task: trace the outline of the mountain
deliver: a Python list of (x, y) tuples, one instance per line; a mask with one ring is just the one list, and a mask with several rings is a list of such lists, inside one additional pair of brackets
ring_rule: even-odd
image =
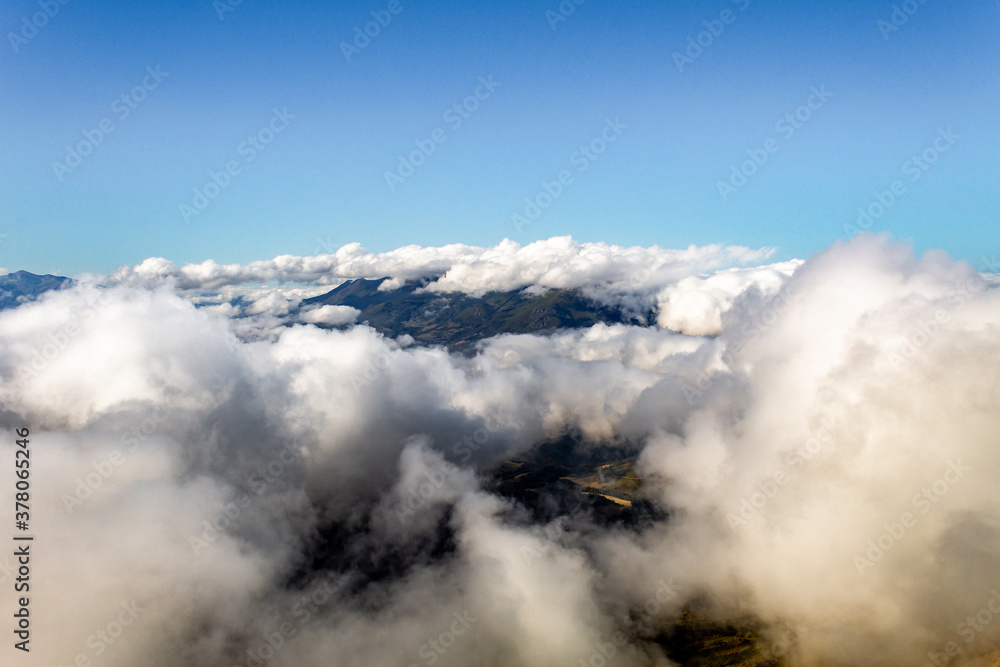
[(427, 281), (408, 283), (394, 290), (378, 290), (386, 278), (373, 280), (359, 279), (345, 283), (328, 293), (302, 301), (304, 306), (337, 305), (351, 306), (361, 311), (357, 322), (366, 322), (378, 331), (393, 337), (408, 334), (420, 343), (445, 345), (453, 349), (466, 349), (479, 340), (504, 333), (539, 333), (556, 329), (589, 327), (597, 323), (642, 323), (615, 308), (608, 307), (588, 299), (577, 290), (553, 289), (541, 295), (527, 294), (523, 291), (493, 292), (477, 297), (459, 293), (421, 292)]
[(18, 271), (0, 276), (0, 310), (13, 308), (25, 302), (34, 300), (43, 293), (53, 289), (59, 289), (72, 283), (71, 279), (59, 276), (49, 275), (38, 275), (25, 271)]
[[(652, 319), (652, 313), (646, 313), (644, 318), (624, 313), (621, 309), (600, 304), (584, 296), (579, 290), (553, 289), (541, 294), (533, 294), (523, 291), (492, 292), (480, 297), (459, 293), (442, 293), (421, 291), (431, 280), (409, 282), (394, 290), (378, 289), (388, 278), (351, 280), (322, 295), (304, 300), (299, 308), (333, 305), (351, 306), (361, 311), (357, 321), (371, 326), (383, 334), (393, 337), (410, 335), (419, 343), (446, 346), (454, 350), (468, 351), (479, 340), (504, 333), (540, 333), (559, 329), (588, 327), (600, 322), (643, 324)], [(12, 308), (35, 299), (47, 291), (68, 286), (74, 281), (61, 276), (33, 274), (24, 270), (0, 276), (0, 310)]]

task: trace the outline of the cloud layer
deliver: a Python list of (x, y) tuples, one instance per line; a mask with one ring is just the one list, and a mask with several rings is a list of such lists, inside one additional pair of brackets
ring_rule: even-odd
[[(119, 272), (108, 288), (85, 283), (0, 314), (0, 415), (6, 428), (31, 427), (35, 548), (31, 591), (35, 644), (23, 664), (68, 665), (79, 657), (109, 665), (562, 665), (597, 664), (611, 652), (619, 665), (671, 665), (660, 640), (684, 606), (696, 603), (720, 619), (752, 613), (792, 664), (923, 664), (956, 646), (963, 658), (997, 648), (1000, 626), (989, 606), (1000, 573), (1000, 510), (993, 487), (1000, 470), (1000, 370), (1000, 292), (969, 266), (930, 252), (922, 258), (882, 238), (858, 237), (800, 263), (731, 269), (767, 256), (742, 249), (625, 249), (553, 239), (528, 246), (409, 248), (374, 256), (350, 246), (323, 258), (284, 258), (245, 267), (173, 267), (155, 259)], [(507, 335), (486, 341), (471, 358), (384, 338), (362, 324), (324, 331), (308, 321), (351, 323), (351, 312), (312, 310), (297, 324), (268, 321), (290, 311), (287, 298), (266, 289), (235, 310), (196, 306), (176, 289), (207, 289), (254, 280), (333, 281), (354, 275), (442, 276), (432, 289), (467, 291), (569, 286), (656, 304), (659, 327), (597, 326), (545, 336)], [(523, 506), (495, 492), (486, 472), (543, 439), (569, 431), (594, 444), (635, 447), (646, 496), (668, 518), (629, 528), (574, 514), (542, 523)], [(247, 327), (272, 327), (256, 338), (234, 327), (236, 313)], [(1, 449), (8, 470), (13, 469), (12, 436)]]
[(164, 258), (150, 258), (135, 266), (123, 266), (110, 278), (114, 283), (150, 287), (170, 282), (181, 289), (210, 289), (247, 283), (289, 282), (334, 285), (347, 279), (390, 277), (399, 281), (430, 277), (441, 277), (431, 286), (433, 290), (481, 294), (490, 290), (507, 291), (534, 285), (563, 288), (613, 284), (632, 290), (679, 279), (700, 271), (758, 262), (770, 256), (774, 250), (714, 245), (677, 250), (648, 247), (623, 247), (601, 243), (578, 243), (567, 237), (555, 237), (523, 246), (508, 239), (491, 248), (455, 244), (439, 247), (407, 246), (383, 253), (369, 253), (357, 243), (345, 245), (332, 254), (303, 257), (287, 255), (243, 265), (236, 264), (220, 265), (210, 260), (178, 267)]
[[(178, 268), (163, 258), (150, 258), (135, 266), (123, 266), (105, 281), (111, 284), (151, 289), (167, 286), (182, 290), (201, 305), (221, 305), (215, 310), (229, 316), (240, 315), (255, 318), (252, 328), (260, 335), (274, 336), (283, 318), (305, 298), (315, 296), (349, 279), (387, 277), (379, 289), (394, 290), (409, 280), (427, 280), (424, 291), (482, 296), (488, 292), (525, 290), (532, 295), (551, 289), (576, 289), (597, 302), (620, 308), (641, 320), (653, 310), (660, 326), (691, 335), (716, 335), (721, 329), (721, 315), (737, 296), (753, 284), (770, 294), (801, 262), (794, 261), (758, 267), (774, 250), (714, 245), (677, 250), (575, 242), (569, 237), (555, 237), (522, 246), (508, 239), (489, 249), (456, 244), (442, 247), (409, 246), (383, 253), (368, 253), (357, 243), (344, 246), (335, 253), (310, 257), (283, 256), (246, 265), (219, 265), (211, 260)], [(303, 315), (298, 321), (336, 326), (353, 322), (350, 311), (328, 309)], [(258, 287), (263, 283), (296, 284), (289, 286)]]

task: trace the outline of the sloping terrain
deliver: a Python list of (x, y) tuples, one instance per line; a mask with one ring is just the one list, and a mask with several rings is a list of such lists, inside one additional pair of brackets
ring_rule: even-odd
[[(588, 444), (576, 434), (569, 433), (537, 444), (522, 456), (502, 463), (492, 473), (495, 490), (500, 494), (516, 500), (531, 512), (537, 521), (547, 522), (561, 516), (573, 521), (579, 514), (597, 522), (639, 532), (668, 518), (642, 495), (643, 484), (634, 467), (637, 450), (620, 443), (616, 446)], [(721, 616), (702, 600), (694, 599), (689, 601), (673, 624), (654, 632), (643, 629), (640, 621), (636, 626), (636, 632), (657, 643), (673, 661), (680, 665), (703, 667), (776, 667), (785, 664), (783, 657), (793, 652), (798, 639), (792, 630), (789, 644), (773, 644), (765, 636), (761, 622), (750, 613), (729, 617)]]
[(33, 300), (49, 290), (61, 288), (73, 282), (68, 278), (50, 275), (38, 275), (25, 271), (16, 271), (0, 277), (0, 310), (16, 307), (22, 303)]
[(538, 333), (561, 328), (589, 327), (599, 322), (620, 323), (633, 321), (619, 311), (591, 301), (575, 290), (556, 289), (535, 297), (518, 291), (488, 293), (480, 298), (462, 294), (444, 294), (420, 291), (423, 283), (409, 283), (395, 290), (379, 291), (384, 279), (374, 280), (360, 279), (345, 283), (328, 293), (303, 301), (303, 306), (342, 305), (354, 307), (361, 311), (358, 322), (366, 323), (382, 333), (394, 337), (408, 334), (420, 343), (445, 345), (453, 349), (462, 349), (479, 340), (504, 333)]

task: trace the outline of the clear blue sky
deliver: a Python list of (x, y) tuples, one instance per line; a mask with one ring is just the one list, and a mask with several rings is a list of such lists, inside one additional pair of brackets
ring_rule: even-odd
[[(1000, 2), (911, 1), (912, 15), (892, 33), (877, 23), (891, 20), (893, 2), (614, 2), (586, 0), (563, 22), (551, 23), (559, 1), (489, 3), (399, 0), (390, 22), (347, 62), (341, 46), (390, 2), (319, 3), (243, 1), (220, 17), (211, 0), (162, 2), (48, 1), (59, 10), (34, 32), (22, 23), (41, 11), (38, 0), (7, 0), (0, 13), (0, 234), (0, 267), (53, 273), (104, 272), (153, 255), (187, 261), (245, 262), (285, 253), (311, 254), (321, 240), (333, 247), (356, 240), (376, 252), (407, 244), (494, 244), (507, 236), (522, 243), (568, 233), (578, 240), (679, 247), (710, 242), (779, 247), (778, 258), (808, 255), (844, 235), (844, 227), (898, 178), (906, 188), (871, 227), (972, 261), (1000, 252)], [(384, 176), (439, 127), (447, 139), (392, 192)], [(717, 185), (772, 137), (777, 149), (744, 185), (723, 199)], [(180, 208), (234, 159), (240, 172), (187, 224)], [(518, 229), (511, 219), (566, 169), (572, 180), (534, 222)], [(73, 170), (57, 174), (54, 165), (106, 120), (114, 127)], [(792, 134), (775, 124), (807, 102), (814, 86), (832, 92)], [(458, 127), (450, 108), (476, 92), (480, 76), (500, 83)], [(721, 34), (700, 36), (707, 46), (679, 71), (674, 57), (705, 29), (704, 21)], [(593, 161), (573, 152), (603, 134), (615, 140)], [(261, 151), (242, 143), (271, 124), (281, 129)], [(916, 173), (904, 163), (927, 148), (937, 161)], [(131, 110), (119, 99), (143, 83)], [(941, 141), (933, 148), (939, 129), (951, 128), (956, 138)], [(169, 75), (158, 83), (146, 71), (157, 66)], [(628, 127), (606, 132), (608, 118)], [(275, 107), (295, 117), (273, 120)], [(727, 9), (730, 24), (713, 23)]]

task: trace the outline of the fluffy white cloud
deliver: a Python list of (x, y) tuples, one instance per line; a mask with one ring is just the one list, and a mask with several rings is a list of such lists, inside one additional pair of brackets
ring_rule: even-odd
[[(244, 338), (273, 338), (285, 322), (281, 321), (306, 298), (316, 296), (349, 279), (389, 277), (378, 288), (384, 291), (397, 289), (410, 279), (432, 279), (422, 290), (480, 296), (490, 291), (521, 291), (534, 296), (553, 288), (576, 289), (599, 303), (620, 308), (644, 321), (647, 313), (654, 310), (658, 325), (695, 336), (718, 333), (721, 315), (739, 293), (753, 286), (772, 292), (798, 265), (798, 261), (745, 269), (731, 267), (759, 263), (770, 256), (774, 250), (714, 245), (677, 250), (575, 242), (569, 237), (556, 237), (522, 246), (508, 239), (489, 249), (456, 244), (440, 247), (409, 246), (383, 253), (369, 253), (357, 244), (346, 245), (333, 254), (310, 257), (281, 256), (272, 260), (241, 265), (219, 265), (211, 260), (178, 268), (163, 258), (150, 258), (135, 266), (123, 266), (108, 279), (113, 284), (149, 288), (171, 285), (201, 305), (236, 302), (245, 316), (263, 318), (255, 322), (256, 334), (245, 323), (237, 324)], [(298, 320), (309, 323), (349, 324), (349, 311), (322, 310), (322, 314), (304, 314)], [(311, 286), (255, 286), (272, 282), (305, 283)], [(332, 319), (312, 322), (318, 316)]]
[(790, 261), (769, 266), (746, 269), (731, 269), (719, 271), (711, 275), (689, 276), (663, 289), (657, 296), (658, 306), (657, 325), (689, 335), (716, 335), (722, 331), (722, 316), (732, 305), (736, 298), (750, 288), (755, 288), (765, 295), (774, 295), (800, 265), (802, 261)]
[(509, 240), (488, 248), (456, 244), (439, 247), (408, 246), (382, 253), (370, 253), (356, 243), (343, 246), (336, 253), (309, 257), (283, 256), (244, 265), (220, 265), (210, 260), (178, 267), (163, 258), (150, 258), (135, 266), (123, 266), (110, 277), (117, 284), (150, 287), (170, 282), (181, 289), (212, 289), (248, 283), (260, 284), (274, 281), (336, 285), (348, 279), (391, 277), (397, 287), (404, 280), (440, 276), (427, 289), (478, 294), (493, 290), (507, 291), (534, 285), (545, 287), (579, 287), (601, 285), (642, 292), (653, 286), (669, 283), (696, 272), (758, 262), (772, 255), (772, 249), (755, 250), (736, 246), (692, 246), (685, 250), (636, 247), (625, 248), (601, 243), (578, 243), (567, 237), (554, 237), (524, 246)]
[(335, 326), (353, 323), (361, 312), (357, 309), (349, 306), (329, 305), (324, 305), (319, 307), (304, 311), (299, 316), (300, 321), (313, 324), (322, 324)]
[[(32, 615), (36, 642), (23, 664), (70, 664), (80, 656), (109, 665), (323, 665), (579, 665), (621, 636), (614, 660), (628, 666), (669, 664), (657, 638), (691, 599), (718, 615), (753, 613), (778, 639), (789, 624), (797, 630), (790, 650), (801, 664), (921, 664), (952, 640), (971, 656), (998, 646), (1000, 623), (960, 627), (986, 606), (1000, 569), (1000, 507), (993, 487), (1000, 471), (1000, 369), (987, 361), (1000, 355), (1000, 291), (967, 266), (931, 252), (920, 259), (880, 238), (861, 237), (796, 264), (730, 271), (716, 268), (748, 257), (728, 251), (621, 249), (558, 240), (492, 252), (460, 246), (433, 249), (423, 258), (453, 284), (558, 287), (603, 279), (602, 294), (659, 299), (662, 328), (600, 325), (546, 336), (510, 335), (488, 340), (472, 357), (387, 339), (364, 325), (330, 331), (311, 326), (271, 327), (306, 296), (268, 287), (229, 306), (232, 294), (202, 299), (148, 286), (167, 276), (198, 289), (251, 275), (278, 280), (306, 269), (291, 259), (252, 269), (205, 264), (182, 271), (153, 260), (122, 273), (113, 288), (83, 283), (0, 314), (0, 418), (5, 428), (31, 427), (35, 545)], [(592, 444), (637, 447), (647, 496), (666, 516), (626, 530), (577, 515), (542, 520), (495, 489), (484, 472), (544, 439), (570, 431)], [(390, 258), (414, 272), (419, 248), (375, 256), (348, 247), (336, 261), (381, 274)], [(657, 267), (634, 277), (643, 289), (629, 289), (626, 272), (637, 266)], [(137, 611), (135, 624), (115, 626), (125, 608)], [(325, 322), (351, 312), (307, 310)], [(8, 436), (0, 451), (11, 462), (14, 446)]]

